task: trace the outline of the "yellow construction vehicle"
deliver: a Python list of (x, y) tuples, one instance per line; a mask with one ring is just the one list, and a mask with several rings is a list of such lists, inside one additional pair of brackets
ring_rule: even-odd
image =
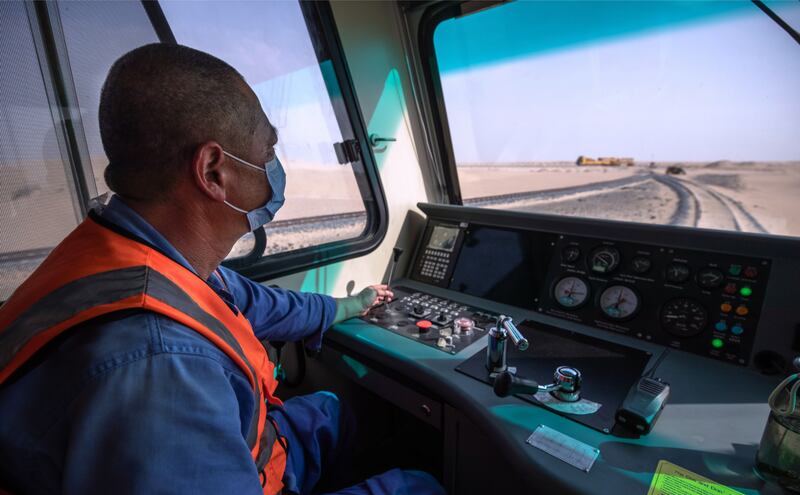
[(599, 157), (596, 159), (581, 155), (576, 161), (576, 165), (581, 166), (587, 166), (591, 165), (600, 166), (619, 166), (623, 165), (630, 166), (634, 166), (634, 158), (626, 157), (621, 158), (617, 157)]

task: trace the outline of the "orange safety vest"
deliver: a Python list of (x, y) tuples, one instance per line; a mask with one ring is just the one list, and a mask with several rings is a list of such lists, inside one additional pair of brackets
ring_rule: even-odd
[(209, 285), (194, 273), (148, 245), (116, 232), (101, 219), (92, 214), (64, 239), (0, 309), (0, 385), (49, 342), (65, 332), (102, 315), (130, 309), (139, 309), (162, 314), (196, 331), (223, 351), (247, 376), (256, 398), (256, 408), (249, 429), (247, 440), (266, 495), (274, 495), (282, 490), (287, 451), (274, 422), (266, 415), (269, 404), (282, 405), (281, 401), (273, 395), (277, 385), (274, 375), (274, 367), (248, 321), (241, 313), (235, 314)]

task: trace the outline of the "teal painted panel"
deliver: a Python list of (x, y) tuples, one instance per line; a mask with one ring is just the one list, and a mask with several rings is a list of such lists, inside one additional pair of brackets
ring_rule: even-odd
[(690, 23), (703, 23), (725, 16), (754, 13), (757, 9), (750, 1), (715, 1), (711, 2), (691, 1), (519, 1), (492, 8), (470, 15), (444, 21), (437, 28), (434, 34), (434, 45), (440, 72), (444, 73), (482, 65), (486, 65), (553, 51), (666, 29)]

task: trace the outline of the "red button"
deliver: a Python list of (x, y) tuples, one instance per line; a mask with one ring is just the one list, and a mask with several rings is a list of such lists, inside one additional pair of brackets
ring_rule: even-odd
[(756, 278), (758, 274), (758, 270), (757, 268), (752, 266), (748, 266), (744, 271), (744, 276), (748, 278)]
[(724, 292), (728, 294), (735, 294), (737, 290), (737, 287), (735, 283), (729, 283), (724, 287)]
[(420, 332), (427, 332), (430, 328), (432, 326), (432, 322), (427, 320), (421, 320), (416, 323), (416, 325), (419, 329)]

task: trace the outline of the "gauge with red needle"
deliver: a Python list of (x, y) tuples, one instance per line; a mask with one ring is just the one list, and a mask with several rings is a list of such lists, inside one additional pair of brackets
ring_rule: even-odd
[(573, 276), (568, 276), (559, 280), (555, 285), (553, 291), (553, 297), (560, 306), (570, 309), (579, 307), (588, 299), (589, 293), (589, 288), (587, 283), (581, 278)]
[(632, 317), (639, 309), (640, 305), (640, 301), (638, 296), (632, 288), (622, 285), (610, 285), (600, 294), (599, 303), (601, 309), (606, 316), (616, 320), (623, 320)]

